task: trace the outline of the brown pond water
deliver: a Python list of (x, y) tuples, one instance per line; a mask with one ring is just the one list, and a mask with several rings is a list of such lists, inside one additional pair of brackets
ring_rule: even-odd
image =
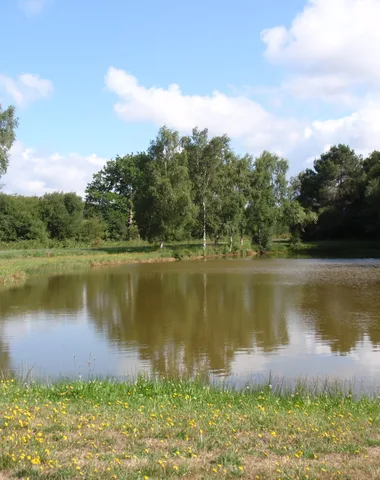
[(84, 273), (35, 279), (22, 286), (0, 291), (0, 370), (26, 375), (30, 369), (33, 376), (42, 378), (104, 376), (136, 376), (140, 371), (165, 375), (208, 373), (212, 378), (223, 377), (240, 386), (249, 380), (271, 376), (292, 379), (301, 377), (353, 379), (380, 385), (380, 260), (253, 259), (249, 258), (134, 265), (96, 269)]

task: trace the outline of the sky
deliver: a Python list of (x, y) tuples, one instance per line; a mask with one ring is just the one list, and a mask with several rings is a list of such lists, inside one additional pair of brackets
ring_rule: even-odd
[(4, 109), (10, 104), (15, 105), (20, 122), (15, 143), (11, 152), (8, 173), (1, 178), (4, 193), (39, 195), (53, 191), (74, 191), (82, 195), (93, 174), (100, 170), (106, 161), (118, 155), (145, 150), (162, 124), (188, 135), (193, 127), (208, 128), (211, 135), (229, 134), (236, 152), (258, 155), (264, 150), (272, 151), (288, 159), (292, 176), (312, 165), (312, 160), (334, 144), (346, 143), (364, 156), (380, 146), (380, 0), (193, 0), (189, 2), (174, 0), (0, 0), (0, 16), (3, 45), (0, 57), (0, 103)]

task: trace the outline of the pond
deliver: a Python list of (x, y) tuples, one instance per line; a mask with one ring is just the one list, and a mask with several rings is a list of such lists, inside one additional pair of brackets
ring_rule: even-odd
[(242, 385), (247, 381), (268, 376), (291, 379), (306, 378), (355, 379), (375, 385), (380, 373), (380, 260), (266, 259), (249, 258), (132, 265), (95, 269), (81, 273), (34, 279), (24, 285), (0, 290), (0, 369), (4, 372), (49, 379), (61, 377), (134, 377), (143, 372), (167, 376), (200, 374)]

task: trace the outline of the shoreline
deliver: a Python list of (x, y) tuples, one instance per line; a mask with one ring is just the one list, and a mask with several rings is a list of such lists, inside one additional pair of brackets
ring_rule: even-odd
[(275, 240), (269, 253), (261, 254), (248, 244), (242, 248), (237, 248), (234, 252), (229, 252), (226, 245), (221, 243), (217, 247), (210, 244), (204, 255), (202, 245), (198, 243), (166, 244), (162, 250), (149, 244), (107, 244), (95, 247), (52, 248), (4, 250), (0, 251), (0, 286), (21, 284), (31, 277), (46, 275), (46, 276), (105, 266), (113, 266), (125, 264), (170, 262), (182, 260), (197, 260), (217, 258), (256, 256), (294, 257), (331, 258), (380, 258), (380, 241), (324, 241), (308, 243), (303, 243), (293, 246), (286, 240)]
[(338, 391), (312, 394), (304, 390), (276, 393), (268, 384), (241, 391), (220, 389), (196, 381), (176, 380), (151, 380), (140, 378), (135, 381), (120, 383), (109, 381), (68, 381), (46, 385), (18, 383), (14, 380), (0, 380), (0, 440), (2, 447), (0, 454), (0, 478), (19, 478), (39, 480), (94, 478), (126, 480), (170, 478), (243, 478), (264, 480), (281, 479), (378, 479), (380, 468), (380, 399), (363, 398), (356, 400)]
[[(204, 255), (194, 254), (178, 255), (174, 256), (172, 250), (168, 248), (167, 252), (137, 253), (108, 254), (78, 255), (72, 256), (68, 250), (67, 255), (54, 256), (47, 254), (42, 257), (33, 256), (17, 257), (3, 260), (0, 266), (0, 285), (10, 285), (21, 284), (31, 277), (46, 275), (53, 275), (63, 273), (70, 273), (81, 270), (111, 266), (146, 263), (167, 263), (188, 260), (196, 260), (231, 257), (237, 257), (241, 256), (241, 252), (231, 253), (212, 253)], [(243, 253), (246, 256), (254, 256), (258, 254), (252, 251)]]

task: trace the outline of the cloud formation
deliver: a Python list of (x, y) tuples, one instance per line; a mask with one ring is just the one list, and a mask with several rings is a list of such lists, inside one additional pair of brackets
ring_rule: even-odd
[(40, 195), (55, 191), (74, 191), (80, 195), (84, 195), (85, 188), (92, 178), (92, 175), (101, 169), (108, 159), (98, 157), (96, 154), (85, 156), (74, 153), (64, 156), (57, 153), (49, 154), (38, 152), (25, 146), (22, 142), (17, 141), (12, 148), (10, 154), (10, 161), (7, 174), (0, 179), (0, 183), (4, 185), (3, 191), (6, 193), (16, 193), (26, 195)]
[(252, 153), (258, 153), (265, 148), (288, 156), (296, 170), (303, 168), (304, 162), (323, 152), (328, 144), (347, 143), (365, 155), (376, 148), (380, 148), (380, 64), (377, 60), (380, 54), (380, 0), (308, 0), (303, 10), (294, 18), (289, 27), (282, 25), (266, 29), (260, 34), (265, 47), (264, 55), (266, 59), (277, 66), (283, 77), (278, 86), (267, 88), (252, 87), (252, 92), (272, 95), (274, 101), (284, 96), (288, 101), (303, 101), (307, 115), (311, 116), (313, 109), (307, 110), (308, 105), (328, 103), (333, 104), (339, 113), (333, 118), (322, 116), (308, 120), (290, 118), (271, 113), (245, 93), (230, 95), (216, 91), (209, 96), (189, 95), (183, 93), (178, 85), (145, 87), (129, 72), (112, 67), (108, 69), (105, 80), (106, 87), (119, 97), (113, 109), (124, 120), (130, 122), (149, 122), (158, 126), (164, 124), (184, 132), (189, 132), (193, 126), (208, 127), (212, 134), (226, 133), (238, 141)]
[[(131, 72), (111, 66), (105, 75), (106, 88), (116, 96), (114, 109), (118, 116), (126, 122), (154, 124), (158, 127), (164, 124), (188, 134), (194, 126), (207, 127), (212, 135), (227, 133), (250, 153), (257, 154), (266, 148), (290, 159), (293, 174), (297, 172), (332, 144), (347, 143), (364, 155), (380, 146), (380, 64), (377, 60), (380, 53), (380, 0), (307, 0), (304, 8), (289, 24), (271, 27), (261, 32), (265, 58), (278, 68), (279, 84), (274, 87), (249, 87), (231, 94), (215, 91), (206, 96), (183, 92), (178, 84), (148, 86), (141, 84)], [(18, 143), (13, 152), (8, 175), (3, 179), (9, 192), (40, 193), (57, 189), (83, 191), (92, 174), (106, 161), (97, 157), (46, 155), (28, 150), (24, 145)], [(5, 92), (18, 106), (26, 106), (37, 99), (49, 97), (53, 92), (52, 82), (31, 74), (24, 74), (15, 79), (0, 75), (0, 92)], [(261, 95), (270, 96), (271, 103), (284, 99), (290, 104), (302, 105), (303, 118), (292, 118), (280, 113), (281, 108), (274, 109), (275, 114), (251, 97), (254, 93), (257, 100)], [(315, 104), (322, 113), (326, 103), (334, 105), (334, 115), (312, 114)], [(46, 0), (28, 0), (31, 10), (37, 13)]]
[[(380, 53), (380, 31), (378, 27), (380, 20), (380, 0), (308, 0), (304, 10), (295, 17), (290, 27), (280, 26), (269, 28), (261, 32), (261, 38), (266, 46), (265, 55), (266, 59), (276, 65), (284, 67), (295, 77), (299, 76), (295, 83), (302, 86), (303, 95), (308, 86), (316, 98), (334, 92), (338, 95), (355, 86), (364, 86), (369, 89), (379, 90), (380, 66), (378, 60)], [(315, 88), (318, 82), (320, 88)]]
[(106, 84), (109, 90), (117, 94), (120, 100), (114, 106), (117, 114), (125, 121), (134, 122), (138, 121), (154, 123), (158, 126), (164, 124), (184, 132), (190, 132), (195, 125), (209, 128), (211, 134), (227, 134), (241, 142), (250, 152), (257, 153), (266, 149), (286, 155), (295, 156), (301, 169), (304, 160), (325, 150), (327, 144), (348, 143), (365, 154), (379, 147), (378, 141), (380, 130), (380, 101), (364, 101), (361, 108), (349, 115), (337, 119), (317, 120), (309, 122), (303, 122), (288, 118), (278, 117), (265, 110), (261, 105), (245, 97), (229, 96), (216, 91), (210, 96), (196, 96), (184, 95), (178, 85), (171, 85), (166, 89), (155, 87), (147, 88), (138, 84), (137, 79), (125, 71), (110, 67), (106, 77)]
[[(240, 96), (229, 96), (215, 90), (210, 96), (188, 95), (182, 93), (180, 87), (175, 84), (170, 85), (167, 89), (156, 87), (147, 88), (139, 84), (136, 78), (124, 70), (109, 67), (105, 80), (107, 88), (118, 96), (119, 100), (114, 107), (117, 114), (124, 120), (131, 122), (150, 122), (160, 126), (164, 124), (172, 128), (178, 129), (183, 132), (190, 132), (193, 127), (208, 128), (211, 134), (220, 134), (227, 133), (233, 138), (240, 140), (250, 148), (259, 150), (271, 145), (272, 150), (283, 149), (286, 145), (288, 149), (299, 140), (299, 123), (295, 120), (278, 118), (267, 111), (259, 104), (246, 97)], [(281, 136), (281, 142), (276, 141)]]
[(47, 4), (47, 0), (18, 0), (18, 4), (20, 9), (25, 13), (28, 15), (36, 15), (40, 14), (46, 5)]
[(20, 107), (25, 107), (36, 100), (49, 97), (53, 94), (54, 90), (53, 84), (50, 80), (41, 78), (37, 75), (27, 73), (23, 73), (16, 78), (16, 79), (0, 74), (0, 92), (3, 92), (7, 96), (9, 96), (16, 105)]

